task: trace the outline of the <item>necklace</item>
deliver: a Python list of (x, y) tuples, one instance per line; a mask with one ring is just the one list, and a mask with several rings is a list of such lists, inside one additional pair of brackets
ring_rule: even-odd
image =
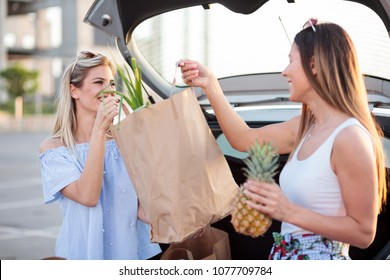
[(305, 138), (305, 142), (309, 141), (312, 135), (313, 134), (311, 134), (316, 125), (315, 121), (308, 131), (307, 134)]

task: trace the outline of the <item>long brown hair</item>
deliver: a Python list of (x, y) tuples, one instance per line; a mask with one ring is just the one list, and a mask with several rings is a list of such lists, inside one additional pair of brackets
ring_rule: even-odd
[[(381, 137), (383, 137), (383, 133), (368, 107), (368, 98), (363, 76), (361, 72), (355, 48), (351, 39), (344, 29), (338, 25), (331, 23), (322, 23), (315, 26), (315, 31), (310, 27), (302, 30), (295, 37), (294, 42), (298, 47), (304, 71), (315, 90), (323, 100), (333, 107), (358, 120), (370, 133), (374, 142), (376, 151), (376, 163), (378, 182), (378, 196), (379, 200), (378, 211), (380, 212), (384, 203), (386, 202), (387, 190), (386, 180), (385, 157)], [(303, 103), (300, 128), (298, 132), (295, 150), (298, 144), (314, 121), (314, 117), (308, 106)], [(315, 67), (317, 71), (315, 76), (312, 71), (311, 64), (314, 58)]]

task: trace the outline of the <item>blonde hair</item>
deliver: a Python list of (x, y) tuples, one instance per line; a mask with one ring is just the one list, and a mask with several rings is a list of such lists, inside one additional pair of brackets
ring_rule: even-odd
[[(57, 110), (54, 127), (52, 133), (52, 138), (60, 139), (63, 145), (70, 148), (74, 151), (74, 149), (76, 142), (74, 138), (74, 134), (77, 127), (77, 123), (75, 111), (75, 105), (74, 100), (71, 96), (71, 84), (78, 88), (82, 86), (83, 82), (89, 71), (91, 69), (98, 66), (105, 65), (109, 66), (114, 75), (115, 69), (113, 63), (106, 57), (100, 54), (96, 54), (88, 52), (82, 52), (75, 58), (72, 61), (66, 68), (61, 78), (61, 82), (57, 91), (57, 96), (56, 100)], [(86, 55), (82, 54), (86, 53)]]
[[(375, 145), (376, 153), (376, 164), (378, 183), (378, 195), (379, 200), (378, 211), (380, 212), (386, 201), (387, 191), (386, 179), (385, 158), (383, 147), (381, 139), (383, 133), (378, 124), (370, 112), (368, 106), (368, 98), (363, 76), (360, 69), (355, 48), (351, 39), (344, 29), (337, 25), (332, 23), (323, 23), (315, 26), (316, 30), (315, 33), (312, 28), (307, 28), (298, 33), (293, 41), (298, 47), (300, 54), (304, 71), (312, 85), (321, 98), (333, 107), (346, 114), (359, 120), (362, 125), (368, 130), (371, 135)], [(295, 149), (314, 121), (314, 117), (308, 106), (304, 104), (302, 108), (302, 114), (300, 128), (298, 132), (296, 144), (293, 150)], [(315, 67), (317, 71), (315, 76), (311, 69), (311, 64), (314, 60)]]

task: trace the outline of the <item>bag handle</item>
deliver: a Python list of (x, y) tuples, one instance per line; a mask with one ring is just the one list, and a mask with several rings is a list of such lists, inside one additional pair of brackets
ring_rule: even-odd
[[(172, 87), (170, 92), (169, 97), (173, 97), (171, 96), (175, 93), (174, 92), (176, 85), (177, 81), (176, 83), (177, 70), (179, 67), (180, 60), (175, 63), (175, 68), (174, 75), (172, 83)], [(126, 105), (121, 102), (122, 105), (120, 106), (118, 116), (122, 115), (121, 114), (121, 111), (122, 109), (125, 114), (125, 116), (127, 116), (131, 113), (130, 112)], [(195, 95), (194, 89), (192, 85), (191, 87), (191, 90), (194, 95)], [(118, 124), (120, 122), (119, 118), (118, 120)], [(153, 105), (156, 102), (152, 102)]]
[(173, 78), (171, 90), (169, 96), (170, 98), (173, 95), (175, 87), (176, 87), (176, 80), (177, 70), (179, 67), (180, 60), (179, 62), (178, 60), (175, 64), (174, 78), (173, 76)]
[[(174, 90), (176, 86), (176, 80), (177, 70), (179, 67), (180, 61), (177, 61), (175, 64), (174, 78), (173, 78), (171, 91), (170, 92), (169, 97), (172, 97), (173, 93), (174, 95)], [(192, 85), (191, 86), (191, 92), (195, 95), (194, 89)]]

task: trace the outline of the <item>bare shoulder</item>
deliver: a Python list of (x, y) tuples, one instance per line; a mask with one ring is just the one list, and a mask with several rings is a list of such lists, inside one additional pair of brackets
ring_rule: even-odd
[(356, 125), (350, 125), (341, 131), (337, 136), (335, 140), (334, 147), (342, 153), (347, 153), (358, 154), (362, 155), (366, 153), (371, 154), (372, 152), (375, 153), (373, 138), (368, 131), (361, 127)]
[(336, 141), (339, 140), (339, 142), (344, 143), (353, 144), (351, 143), (362, 144), (371, 143), (372, 145), (372, 137), (368, 131), (364, 128), (360, 126), (356, 125), (350, 125), (342, 130), (336, 138)]
[(63, 146), (63, 144), (59, 138), (47, 138), (41, 142), (39, 149), (39, 153), (43, 153), (47, 151), (48, 150), (60, 147), (61, 146)]

